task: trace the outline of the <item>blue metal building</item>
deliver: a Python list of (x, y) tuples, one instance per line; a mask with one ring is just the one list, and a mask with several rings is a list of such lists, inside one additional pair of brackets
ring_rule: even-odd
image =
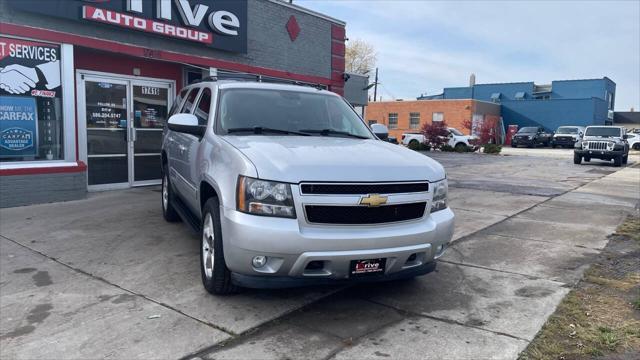
[(613, 120), (613, 112), (615, 101), (615, 90), (616, 84), (608, 78), (599, 79), (569, 80), (558, 80), (546, 85), (537, 85), (533, 82), (504, 83), (488, 84), (477, 84), (467, 87), (445, 88), (442, 94), (418, 97), (418, 100), (447, 99), (472, 99), (493, 102), (501, 104), (504, 125), (533, 126), (541, 126), (553, 132), (558, 126), (569, 125), (583, 126), (611, 124)]

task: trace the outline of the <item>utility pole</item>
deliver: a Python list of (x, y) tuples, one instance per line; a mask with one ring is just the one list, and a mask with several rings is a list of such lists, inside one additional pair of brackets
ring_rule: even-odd
[(377, 100), (377, 95), (378, 77), (378, 68), (376, 68), (375, 78), (374, 85), (374, 102), (378, 101)]

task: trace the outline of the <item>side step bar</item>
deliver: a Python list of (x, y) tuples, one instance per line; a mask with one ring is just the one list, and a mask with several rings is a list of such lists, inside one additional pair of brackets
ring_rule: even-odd
[(201, 221), (195, 216), (193, 214), (179, 197), (175, 196), (172, 198), (173, 206), (174, 208), (184, 223), (186, 223), (193, 232), (200, 235), (201, 229)]

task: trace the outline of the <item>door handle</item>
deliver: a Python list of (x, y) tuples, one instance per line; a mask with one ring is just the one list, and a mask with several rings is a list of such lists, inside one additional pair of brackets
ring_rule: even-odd
[(130, 138), (132, 142), (135, 142), (137, 139), (137, 132), (136, 128), (130, 128), (131, 134)]

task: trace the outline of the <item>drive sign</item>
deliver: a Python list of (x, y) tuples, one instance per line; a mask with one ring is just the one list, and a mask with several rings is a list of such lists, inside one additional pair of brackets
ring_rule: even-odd
[(247, 42), (247, 0), (80, 0), (22, 0), (8, 2), (13, 6), (21, 10), (59, 17), (69, 18), (85, 22), (99, 23), (118, 27), (124, 30), (140, 31), (168, 38), (204, 44), (210, 47), (235, 52), (246, 52)]

